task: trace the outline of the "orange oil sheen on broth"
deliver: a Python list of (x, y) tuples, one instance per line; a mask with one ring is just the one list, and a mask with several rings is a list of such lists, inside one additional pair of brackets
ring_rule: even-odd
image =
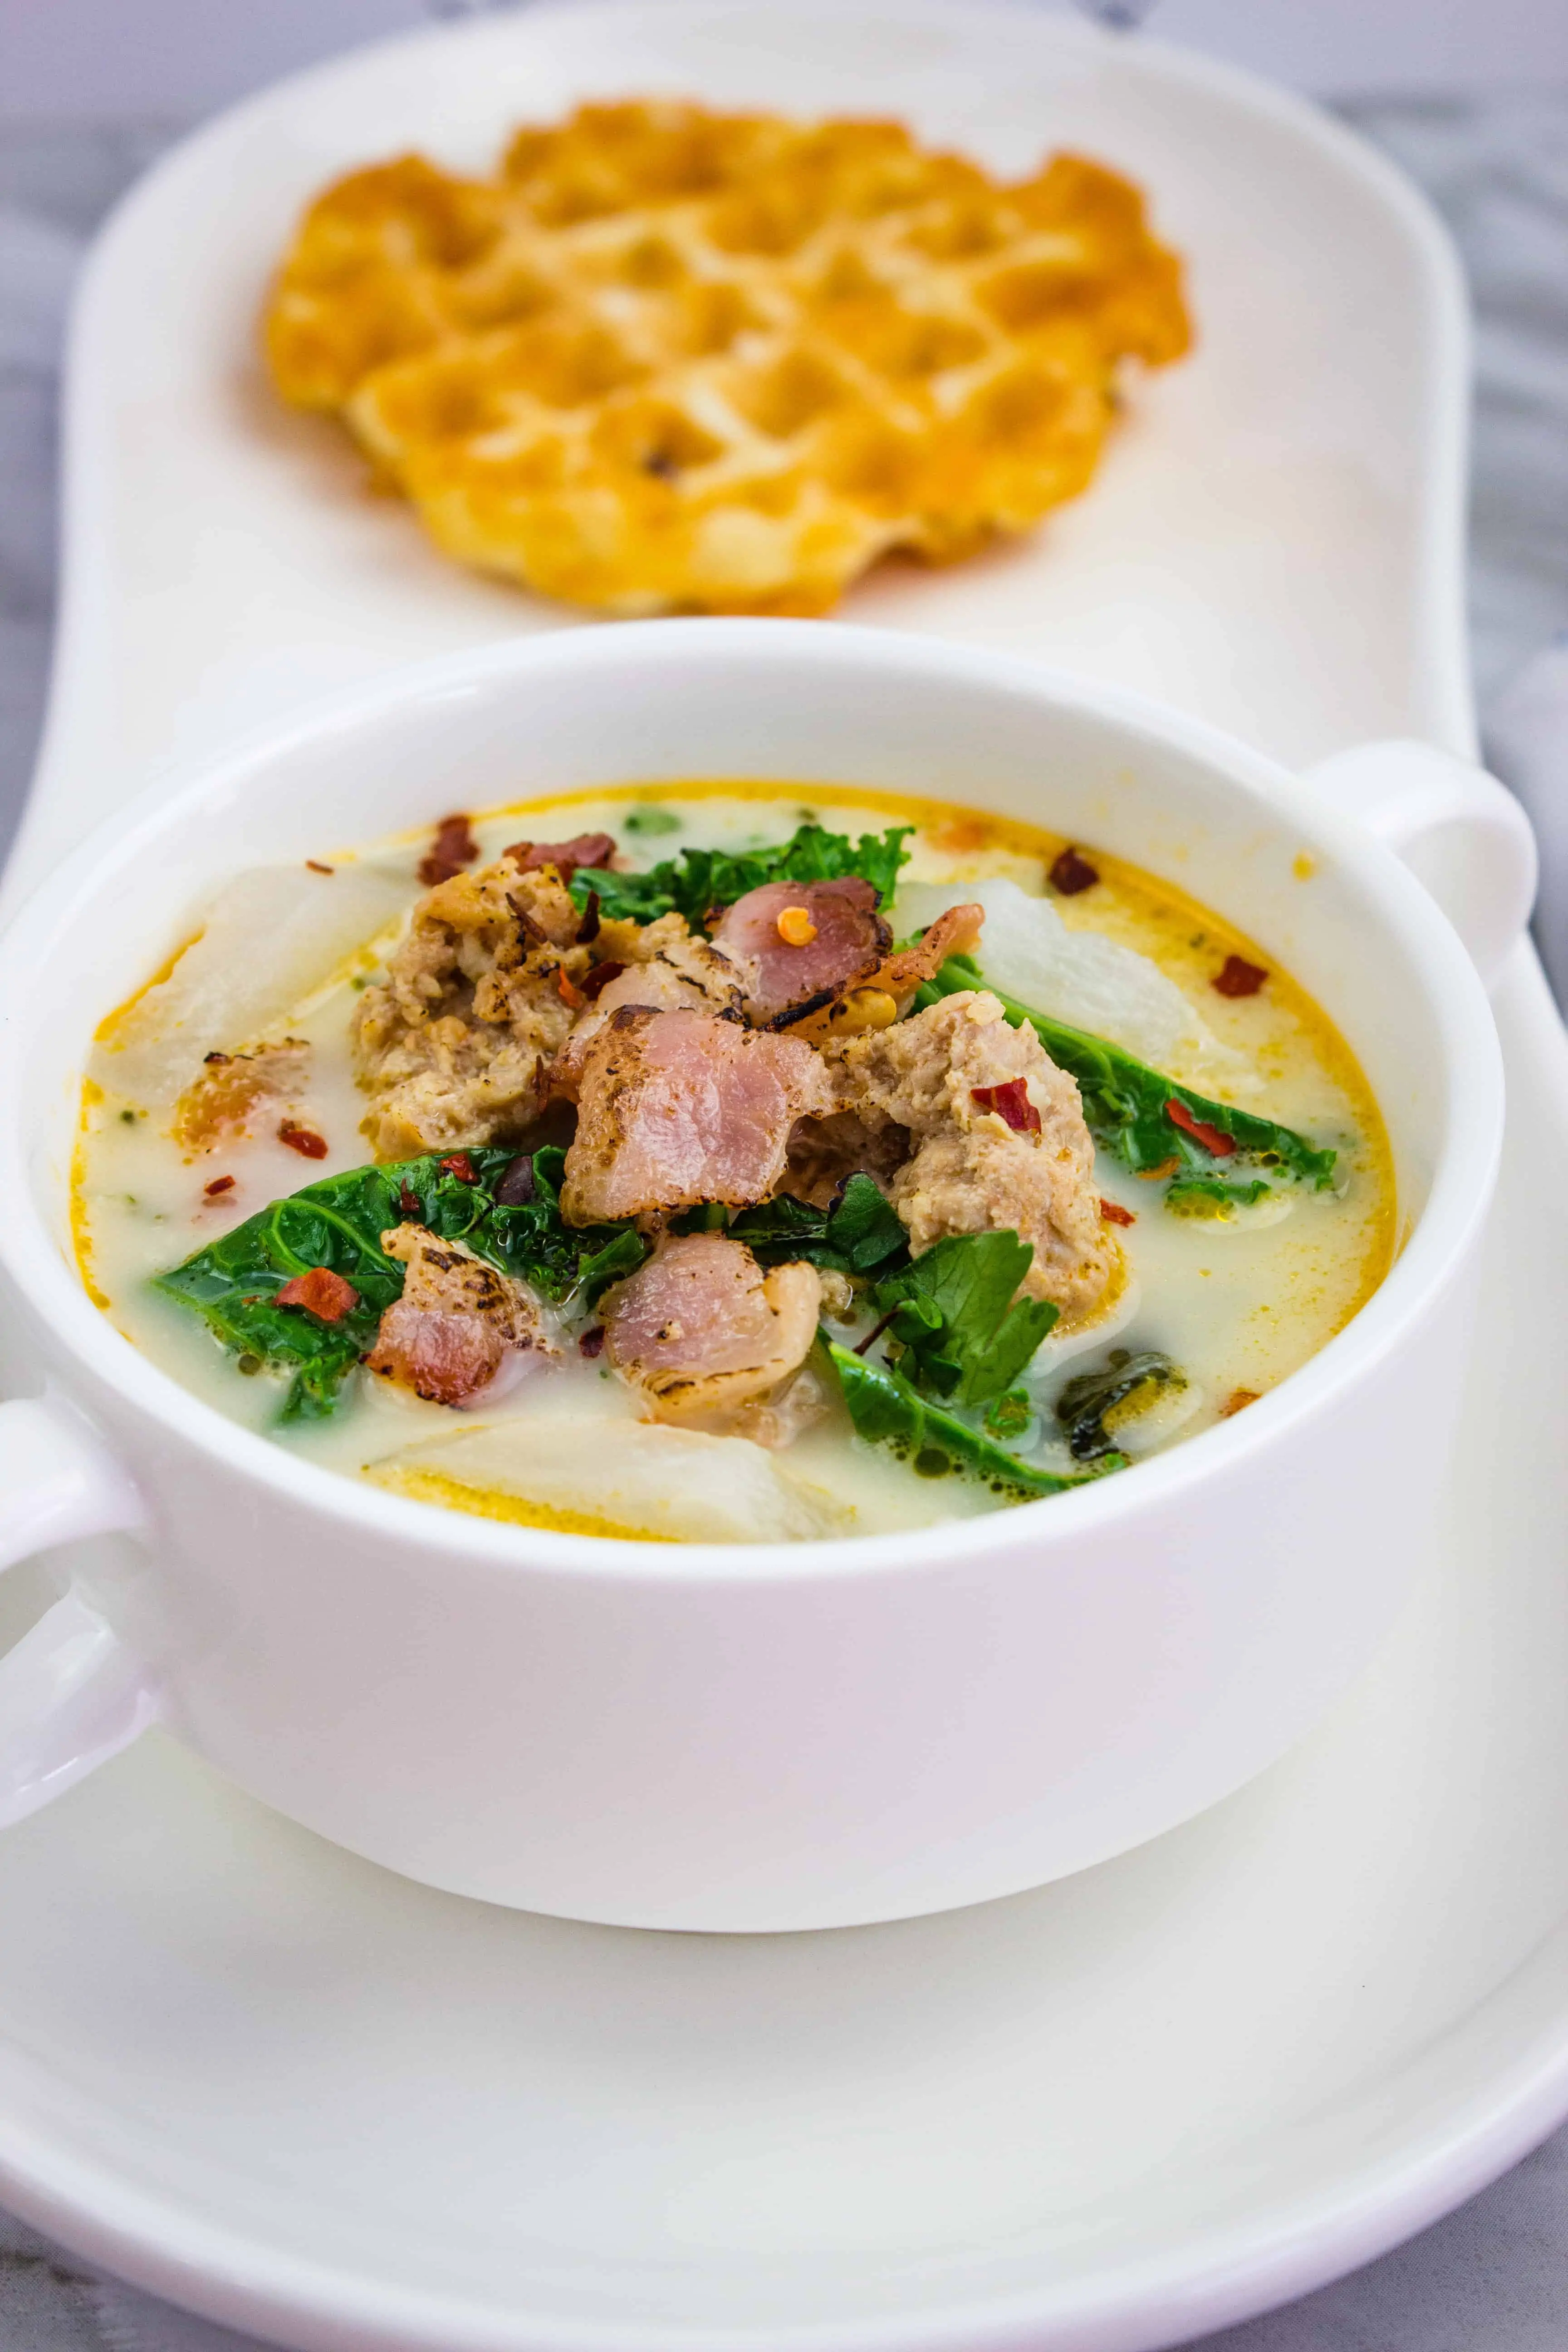
[[(1259, 1074), (1258, 1108), (1306, 1133), (1352, 1138), (1342, 1158), (1342, 1196), (1305, 1205), (1266, 1233), (1224, 1232), (1165, 1215), (1151, 1191), (1100, 1155), (1100, 1191), (1135, 1217), (1121, 1234), (1140, 1298), (1133, 1324), (1117, 1340), (1157, 1343), (1189, 1364), (1204, 1401), (1189, 1432), (1216, 1421), (1237, 1394), (1265, 1394), (1342, 1328), (1386, 1272), (1395, 1234), (1393, 1171), (1382, 1119), (1352, 1055), (1323, 1013), (1258, 943), (1185, 892), (1094, 847), (1014, 818), (860, 786), (715, 778), (584, 789), (468, 814), (486, 859), (514, 840), (605, 830), (643, 866), (692, 845), (738, 848), (758, 835), (780, 842), (808, 816), (851, 836), (900, 822), (918, 828), (906, 877), (956, 884), (1001, 872), (1038, 896), (1050, 866), (1071, 846), (1097, 870), (1095, 886), (1052, 902), (1070, 929), (1096, 929), (1149, 956), (1192, 998), (1215, 1033)], [(311, 1125), (327, 1139), (328, 1156), (308, 1167), (263, 1136), (215, 1154), (184, 1156), (153, 1118), (122, 1119), (125, 1105), (94, 1083), (86, 1087), (72, 1189), (73, 1232), (85, 1283), (130, 1339), (230, 1417), (261, 1430), (277, 1402), (271, 1381), (239, 1370), (200, 1328), (147, 1288), (147, 1278), (301, 1182), (360, 1165), (367, 1156), (347, 1044), (364, 971), (349, 967), (282, 1024), (312, 1046)], [(858, 1529), (911, 1528), (1000, 1507), (979, 1483), (919, 1479), (877, 1450), (852, 1443), (842, 1413), (790, 1448), (791, 1474), (842, 1496)], [(353, 1475), (453, 1419), (447, 1408), (395, 1396), (370, 1381), (344, 1411), (288, 1440), (309, 1456)], [(607, 1444), (636, 1408), (601, 1362), (574, 1360), (524, 1387), (497, 1412), (603, 1423)], [(407, 903), (421, 896), (413, 870), (430, 836), (426, 827), (367, 847), (318, 846), (323, 864), (360, 860), (407, 877)], [(468, 1505), (499, 1517), (584, 1531), (614, 1516), (491, 1496)], [(1232, 955), (1268, 970), (1268, 983), (1256, 997), (1226, 999), (1211, 984)], [(638, 832), (626, 822), (641, 811), (679, 829)], [(213, 1202), (204, 1187), (214, 1175), (233, 1174), (234, 1187)], [(426, 1499), (458, 1502), (426, 1475)]]

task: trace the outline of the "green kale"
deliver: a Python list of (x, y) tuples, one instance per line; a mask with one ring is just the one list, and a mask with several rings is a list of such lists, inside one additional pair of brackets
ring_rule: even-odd
[(823, 1210), (783, 1193), (769, 1202), (742, 1211), (729, 1228), (734, 1238), (746, 1242), (761, 1263), (769, 1265), (803, 1258), (823, 1269), (852, 1276), (887, 1268), (909, 1253), (906, 1229), (872, 1178), (858, 1172), (846, 1181), (831, 1207)]
[(1010, 1389), (994, 1400), (984, 1413), (984, 1425), (988, 1434), (1000, 1439), (1013, 1439), (1024, 1434), (1033, 1416), (1034, 1407), (1027, 1391), (1021, 1389)]
[[(424, 1225), (441, 1239), (460, 1240), (489, 1265), (529, 1282), (554, 1303), (589, 1306), (606, 1284), (636, 1270), (647, 1251), (630, 1226), (567, 1227), (559, 1210), (562, 1151), (549, 1148), (529, 1155), (490, 1147), (340, 1172), (281, 1198), (154, 1281), (153, 1287), (198, 1315), (226, 1349), (293, 1373), (279, 1418), (285, 1424), (321, 1418), (334, 1411), (345, 1376), (373, 1344), (381, 1315), (402, 1293), (406, 1268), (381, 1249), (380, 1234), (405, 1221)], [(327, 1322), (306, 1309), (275, 1303), (285, 1284), (315, 1267), (326, 1267), (353, 1285), (358, 1301), (339, 1321)]]
[(1026, 1464), (952, 1414), (921, 1398), (897, 1370), (864, 1359), (824, 1335), (824, 1341), (857, 1432), (868, 1441), (889, 1444), (920, 1475), (936, 1477), (953, 1472), (981, 1479), (994, 1491), (1016, 1500), (1054, 1495), (1124, 1466), (1124, 1457), (1109, 1453), (1085, 1473), (1061, 1475)]
[(1200, 1218), (1226, 1218), (1236, 1206), (1248, 1206), (1269, 1195), (1273, 1189), (1265, 1180), (1256, 1179), (1248, 1182), (1230, 1182), (1216, 1177), (1184, 1173), (1172, 1179), (1165, 1194), (1165, 1206), (1174, 1213)]
[[(992, 985), (971, 958), (954, 957), (917, 994), (921, 1007), (959, 991), (985, 988), (997, 997), (1013, 1026), (1033, 1025), (1052, 1059), (1079, 1084), (1086, 1122), (1094, 1139), (1135, 1172), (1163, 1171), (1174, 1160), (1173, 1173), (1213, 1174), (1216, 1166), (1239, 1159), (1321, 1189), (1331, 1183), (1337, 1155), (1281, 1124), (1207, 1097), (1151, 1068), (1122, 1048), (1033, 1012)], [(1215, 1153), (1193, 1127), (1210, 1129), (1233, 1145), (1234, 1151)]]
[(899, 1273), (876, 1283), (872, 1295), (879, 1310), (890, 1317), (889, 1334), (905, 1349), (900, 1366), (914, 1388), (969, 1406), (980, 1405), (1006, 1389), (1023, 1370), (1059, 1317), (1055, 1305), (1016, 1297), (1034, 1258), (1033, 1247), (1011, 1230), (945, 1236)]
[(1133, 1353), (1121, 1348), (1111, 1349), (1104, 1365), (1067, 1381), (1054, 1409), (1075, 1460), (1090, 1461), (1111, 1454), (1116, 1433), (1121, 1426), (1152, 1405), (1163, 1395), (1187, 1388), (1187, 1377), (1169, 1357), (1157, 1349)]
[(884, 902), (892, 895), (898, 874), (908, 856), (903, 845), (912, 827), (893, 827), (881, 836), (863, 835), (858, 842), (807, 822), (784, 845), (740, 854), (691, 847), (640, 874), (583, 867), (574, 875), (569, 887), (578, 907), (585, 908), (590, 891), (598, 895), (600, 918), (649, 922), (672, 910), (681, 913), (694, 929), (706, 930), (710, 909), (726, 907), (752, 889), (779, 879), (806, 883), (858, 877), (870, 883)]

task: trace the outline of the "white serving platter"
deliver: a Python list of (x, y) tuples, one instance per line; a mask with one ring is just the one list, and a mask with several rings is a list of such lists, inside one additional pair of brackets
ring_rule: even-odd
[[(906, 1926), (790, 1938), (698, 1939), (596, 1929), (486, 1909), (399, 1882), (266, 1813), (157, 1737), (0, 1842), (0, 2198), (87, 2255), (219, 2320), (321, 2352), (1147, 2352), (1305, 2290), (1393, 2243), (1484, 2182), (1568, 2112), (1568, 1609), (1564, 1226), (1553, 1173), (1568, 1150), (1568, 1051), (1532, 956), (1521, 950), (1499, 995), (1513, 1104), (1488, 1284), (1462, 1445), (1431, 1468), (1451, 1496), (1447, 1537), (1380, 1663), (1315, 1738), (1238, 1797), (1152, 1846), (1033, 1895)], [(1094, 492), (1031, 543), (959, 573), (889, 572), (851, 599), (846, 616), (1003, 644), (1165, 694), (1300, 762), (1382, 732), (1473, 748), (1461, 597), (1465, 336), (1452, 258), (1417, 197), (1354, 141), (1293, 100), (1175, 53), (989, 6), (660, 0), (486, 20), (365, 52), (226, 116), (159, 167), (106, 232), (84, 287), (70, 365), (66, 601), (47, 750), (14, 889), (170, 753), (192, 754), (296, 699), (398, 660), (565, 617), (447, 570), (399, 508), (368, 500), (331, 430), (273, 414), (257, 380), (250, 331), (265, 271), (300, 200), (329, 171), (416, 141), (456, 163), (484, 161), (510, 121), (589, 96), (665, 89), (787, 108), (893, 111), (1006, 165), (1069, 142), (1132, 169), (1192, 260), (1201, 352), (1143, 392)], [(39, 1605), (42, 1576), (21, 1570), (0, 1589), (0, 1637)]]

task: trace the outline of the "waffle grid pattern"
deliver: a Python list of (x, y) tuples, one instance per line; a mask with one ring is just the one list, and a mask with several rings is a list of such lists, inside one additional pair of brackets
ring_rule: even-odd
[(273, 288), (265, 324), (268, 365), (287, 401), (342, 415), (387, 484), (411, 499), (437, 543), (457, 558), (571, 602), (625, 614), (674, 610), (820, 614), (868, 564), (893, 549), (941, 562), (967, 556), (995, 532), (1019, 532), (1089, 483), (1115, 410), (1120, 363), (1177, 359), (1190, 340), (1177, 258), (1152, 238), (1137, 189), (1091, 161), (1058, 154), (1032, 179), (1004, 185), (962, 157), (921, 150), (898, 123), (849, 121), (805, 125), (672, 103), (585, 106), (557, 130), (519, 131), (493, 181), (458, 178), (414, 155), (350, 174), (313, 204)]

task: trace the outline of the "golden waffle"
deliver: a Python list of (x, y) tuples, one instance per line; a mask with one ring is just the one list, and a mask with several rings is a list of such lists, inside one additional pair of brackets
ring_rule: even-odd
[(342, 415), (384, 478), (412, 499), (437, 543), (458, 559), (572, 602), (627, 614), (668, 610), (815, 614), (888, 550), (943, 562), (970, 553), (994, 531), (1018, 532), (1089, 483), (1113, 410), (1119, 362), (1175, 360), (1190, 340), (1177, 258), (1151, 236), (1138, 190), (1092, 161), (1058, 154), (1033, 178), (1004, 185), (960, 156), (922, 151), (897, 122), (838, 121), (815, 126), (677, 103), (585, 105), (560, 129), (518, 132), (495, 180), (463, 180), (413, 154), (350, 175), (324, 192), (307, 215), (273, 290), (265, 330), (270, 371), (287, 401)]

